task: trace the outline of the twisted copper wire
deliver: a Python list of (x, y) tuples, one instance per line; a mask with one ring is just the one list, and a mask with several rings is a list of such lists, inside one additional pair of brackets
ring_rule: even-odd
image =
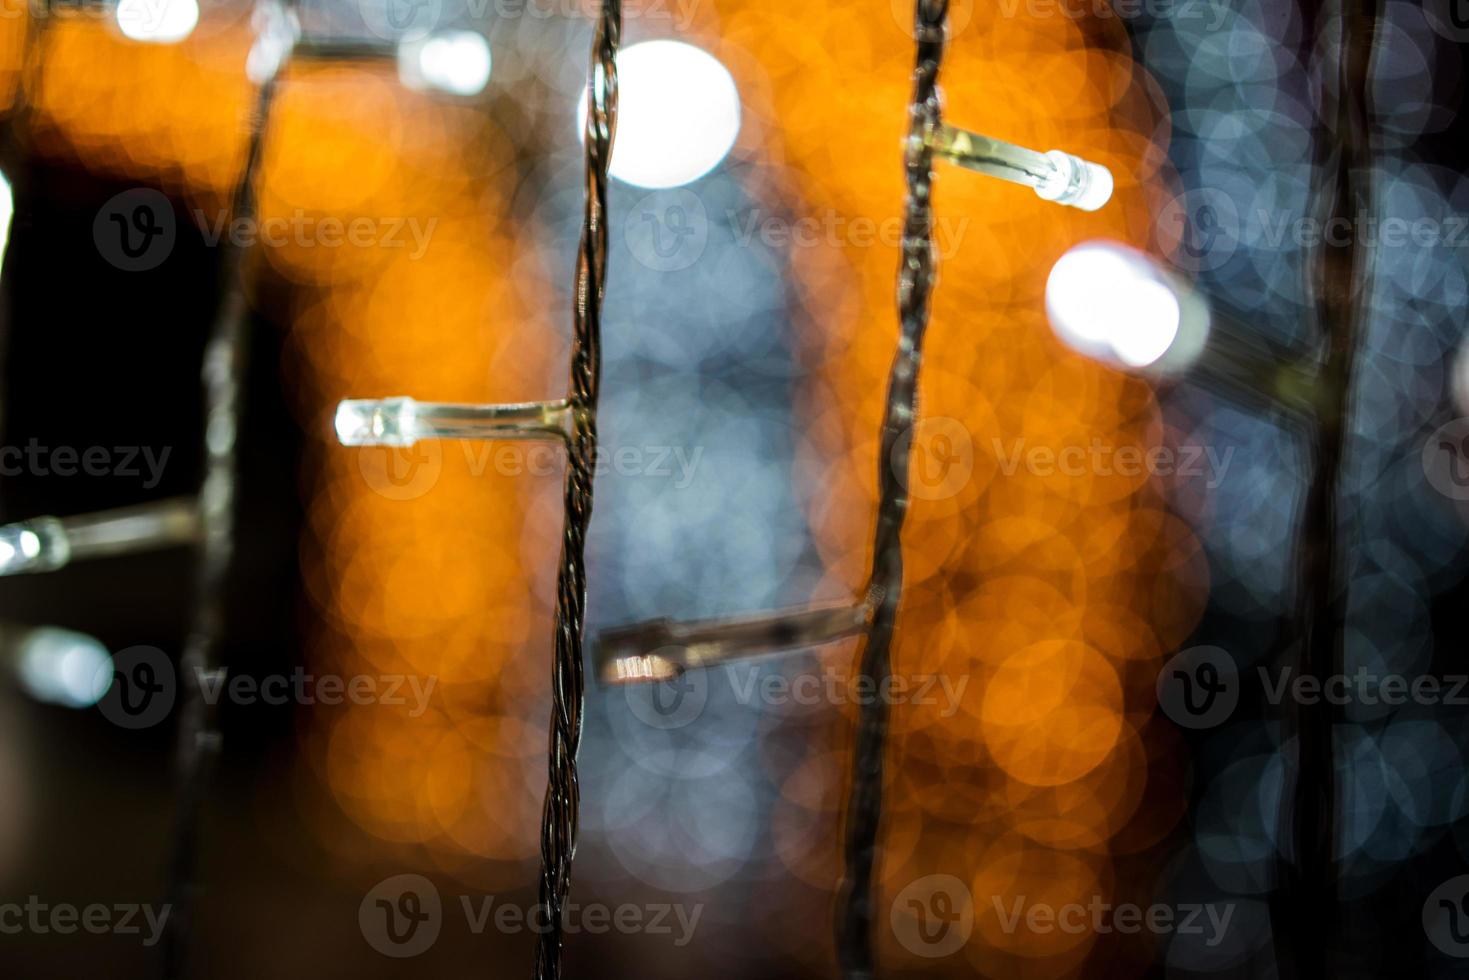
[(564, 492), (564, 535), (558, 574), (549, 735), (548, 783), (542, 817), (540, 907), (545, 916), (536, 952), (535, 975), (538, 980), (558, 980), (562, 973), (562, 913), (569, 888), (579, 820), (579, 790), (576, 760), (581, 735), (584, 700), (583, 634), (586, 596), (585, 541), (592, 510), (593, 474), (597, 443), (596, 412), (600, 382), (600, 331), (608, 245), (607, 218), (607, 180), (617, 113), (617, 80), (615, 60), (621, 29), (621, 0), (604, 0), (593, 40), (588, 85), (588, 113), (585, 125), (585, 202), (583, 227), (576, 269), (569, 398), (572, 414)]
[[(903, 581), (901, 533), (908, 505), (907, 486), (912, 425), (916, 419), (917, 382), (936, 269), (932, 229), (932, 154), (924, 137), (942, 122), (937, 80), (944, 48), (948, 0), (915, 0), (916, 63), (905, 151), (907, 192), (897, 299), (901, 334), (889, 375), (878, 462), (879, 503), (868, 597), (873, 617), (861, 655), (860, 675), (868, 690), (883, 690), (890, 672), (891, 646)], [(882, 806), (884, 757), (889, 709), (883, 698), (870, 698), (861, 706), (854, 753), (845, 842), (845, 873), (840, 892), (836, 936), (840, 966), (845, 977), (859, 980), (873, 976), (874, 867)]]
[[(219, 265), (222, 291), (203, 360), (205, 474), (199, 495), (200, 539), (194, 617), (180, 666), (183, 699), (177, 746), (178, 796), (167, 900), (171, 909), (164, 938), (163, 975), (172, 978), (184, 975), (193, 930), (194, 906), (199, 889), (197, 868), (202, 806), (222, 743), (215, 705), (205, 692), (225, 671), (218, 661), (226, 581), (234, 554), (238, 432), (248, 345), (249, 306), (246, 291), (243, 248), (227, 241), (222, 244)], [(279, 70), (260, 83), (250, 122), (246, 160), (232, 195), (230, 221), (255, 219), (256, 186)]]

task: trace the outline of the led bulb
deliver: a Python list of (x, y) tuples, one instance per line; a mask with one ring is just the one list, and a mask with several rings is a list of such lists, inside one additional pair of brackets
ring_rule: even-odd
[(1104, 166), (1058, 150), (1051, 150), (1044, 155), (1055, 169), (1035, 187), (1036, 194), (1042, 198), (1087, 211), (1096, 211), (1110, 200), (1114, 187), (1114, 180), (1109, 170)]
[(396, 397), (379, 400), (345, 400), (340, 403), (335, 413), (335, 429), (339, 442), (345, 446), (376, 446), (410, 447), (418, 440), (415, 400), (407, 397)]
[(21, 687), (33, 698), (44, 703), (79, 709), (96, 704), (106, 693), (112, 683), (111, 658), (107, 649), (98, 639), (84, 633), (52, 627), (39, 627), (26, 630), (15, 639), (12, 654)]
[(1192, 287), (1141, 252), (1116, 242), (1094, 241), (1073, 247), (1055, 263), (1046, 283), (1046, 306), (1048, 317), (1058, 337), (1078, 351), (1128, 369), (1147, 369), (1154, 373), (1176, 373), (1188, 367), (1202, 351), (1208, 333), (1209, 321), (1208, 309)]
[(115, 10), (116, 23), (123, 34), (131, 40), (158, 43), (175, 43), (188, 37), (197, 25), (200, 12), (197, 0), (119, 0)]
[(398, 58), (400, 79), (407, 87), (419, 90), (432, 88), (452, 95), (471, 96), (483, 91), (491, 75), (492, 60), (489, 44), (481, 34), (464, 30), (443, 31), (419, 40), (405, 42), (399, 47)]
[(10, 575), (54, 570), (66, 564), (70, 558), (70, 547), (66, 532), (60, 520), (49, 516), (28, 521), (0, 526), (0, 575)]

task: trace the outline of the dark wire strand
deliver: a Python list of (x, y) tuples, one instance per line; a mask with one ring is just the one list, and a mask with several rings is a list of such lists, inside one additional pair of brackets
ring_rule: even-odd
[[(885, 690), (891, 667), (891, 646), (903, 583), (901, 533), (908, 505), (907, 478), (923, 339), (928, 324), (930, 297), (936, 273), (932, 225), (932, 154), (925, 137), (941, 124), (941, 104), (937, 83), (945, 42), (948, 0), (915, 0), (916, 62), (904, 157), (907, 192), (897, 296), (900, 336), (889, 374), (878, 461), (879, 500), (868, 599), (874, 613), (861, 653), (860, 682), (872, 690)], [(874, 976), (874, 869), (882, 806), (884, 757), (890, 710), (883, 698), (870, 698), (860, 708), (853, 759), (845, 841), (845, 875), (839, 892), (836, 937), (842, 975), (853, 980)]]
[(540, 908), (546, 916), (535, 953), (536, 980), (559, 980), (562, 974), (563, 909), (568, 894), (579, 821), (579, 788), (576, 761), (582, 729), (584, 700), (583, 638), (586, 595), (585, 542), (593, 505), (593, 477), (597, 439), (596, 413), (601, 374), (600, 333), (608, 245), (607, 212), (608, 170), (617, 120), (617, 77), (615, 60), (621, 33), (621, 0), (603, 0), (592, 44), (588, 83), (588, 112), (585, 124), (585, 191), (584, 220), (575, 274), (573, 328), (569, 386), (571, 420), (564, 491), (564, 534), (557, 579), (557, 602), (551, 682), (552, 706), (549, 728), (548, 784), (542, 814)]
[[(1320, 381), (1324, 391), (1311, 440), (1312, 466), (1303, 505), (1302, 528), (1295, 560), (1300, 673), (1323, 682), (1344, 669), (1343, 640), (1347, 597), (1339, 514), (1342, 475), (1352, 408), (1352, 387), (1369, 288), (1370, 250), (1354, 234), (1344, 243), (1319, 242), (1308, 266), (1325, 356)], [(1336, 802), (1338, 793), (1333, 732), (1341, 710), (1327, 698), (1317, 703), (1294, 706), (1292, 720), (1298, 747), (1294, 781), (1282, 795), (1290, 854), (1278, 862), (1279, 882), (1271, 905), (1281, 975), (1296, 980), (1324, 980), (1334, 973), (1330, 956), (1337, 927)], [(1340, 3), (1334, 85), (1323, 78), (1322, 126), (1318, 130), (1317, 171), (1323, 180), (1316, 197), (1330, 224), (1371, 212), (1370, 68), (1378, 0)], [(1321, 28), (1331, 22), (1319, 16)]]
[[(199, 499), (200, 535), (194, 618), (180, 666), (183, 699), (177, 746), (178, 799), (168, 889), (169, 916), (164, 941), (164, 976), (174, 979), (185, 974), (194, 930), (195, 905), (199, 890), (198, 853), (203, 804), (222, 743), (216, 709), (205, 688), (221, 680), (225, 669), (219, 662), (225, 588), (235, 549), (235, 512), (237, 484), (237, 438), (240, 422), (243, 377), (247, 365), (249, 306), (245, 278), (245, 250), (227, 241), (221, 247), (218, 265), (222, 292), (204, 354), (202, 374), (205, 401), (204, 432), (205, 472)], [(250, 122), (245, 163), (231, 195), (231, 221), (253, 221), (257, 209), (256, 187), (270, 115), (280, 76), (279, 67), (260, 83)]]

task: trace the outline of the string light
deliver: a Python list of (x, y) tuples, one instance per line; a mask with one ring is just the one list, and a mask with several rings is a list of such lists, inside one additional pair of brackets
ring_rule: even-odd
[(660, 619), (600, 632), (596, 654), (599, 676), (604, 683), (619, 683), (669, 680), (689, 669), (713, 667), (782, 650), (819, 646), (859, 634), (868, 627), (871, 611), (869, 605), (844, 603), (836, 606), (796, 609), (734, 619), (725, 618), (681, 623)]
[(1110, 200), (1114, 187), (1114, 177), (1106, 167), (1059, 150), (1042, 153), (947, 125), (942, 123), (925, 133), (925, 141), (935, 155), (966, 169), (1032, 188), (1043, 199), (1087, 211), (1096, 211)]
[(335, 431), (341, 445), (407, 447), (426, 439), (500, 439), (566, 437), (569, 430), (571, 408), (566, 400), (499, 405), (421, 403), (407, 396), (383, 399), (345, 400), (338, 405), (335, 415)]
[(482, 92), (491, 77), (492, 59), (488, 41), (481, 35), (473, 31), (455, 30), (434, 34), (422, 39), (402, 42), (398, 48), (399, 77), (406, 87), (417, 90), (432, 88), (452, 95), (471, 96)]
[(198, 540), (200, 527), (197, 504), (193, 498), (174, 498), (154, 503), (62, 518), (46, 516), (0, 526), (0, 576), (54, 571), (76, 561), (130, 554), (193, 543)]
[(29, 696), (40, 702), (69, 708), (82, 709), (94, 705), (107, 693), (112, 681), (111, 658), (107, 648), (95, 637), (73, 630), (45, 626), (0, 629), (0, 647), (11, 664), (21, 687)]
[(1250, 340), (1250, 331), (1235, 319), (1210, 307), (1191, 283), (1143, 252), (1117, 242), (1098, 240), (1077, 245), (1058, 258), (1048, 277), (1045, 295), (1046, 314), (1057, 337), (1070, 347), (1103, 363), (1158, 379), (1194, 377), (1221, 394), (1247, 404), (1276, 409), (1297, 419), (1314, 411), (1320, 395), (1315, 366)]

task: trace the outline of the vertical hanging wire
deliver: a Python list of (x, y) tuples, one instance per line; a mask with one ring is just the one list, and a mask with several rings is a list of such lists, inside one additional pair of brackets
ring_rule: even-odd
[[(904, 155), (907, 189), (901, 259), (896, 293), (900, 335), (889, 375), (878, 460), (879, 499), (868, 601), (874, 612), (861, 654), (860, 682), (884, 691), (891, 667), (891, 646), (903, 582), (901, 533), (908, 505), (906, 484), (911, 444), (910, 431), (916, 417), (917, 382), (936, 269), (932, 227), (932, 153), (926, 137), (941, 124), (941, 104), (937, 84), (947, 28), (947, 0), (915, 0), (916, 62)], [(849, 980), (864, 980), (874, 975), (874, 869), (882, 805), (884, 756), (890, 709), (882, 698), (870, 698), (860, 708), (853, 759), (845, 838), (845, 874), (839, 891), (836, 939), (841, 970)]]
[(558, 980), (562, 974), (563, 913), (577, 838), (579, 813), (579, 789), (576, 760), (582, 730), (584, 699), (583, 637), (586, 596), (585, 541), (592, 511), (593, 475), (597, 442), (596, 412), (601, 374), (601, 310), (605, 283), (608, 237), (606, 224), (608, 170), (617, 120), (617, 77), (615, 60), (621, 33), (621, 0), (603, 0), (591, 48), (584, 140), (585, 159), (584, 220), (575, 272), (573, 326), (568, 402), (572, 411), (564, 489), (564, 533), (558, 572), (556, 617), (551, 681), (552, 705), (549, 727), (548, 783), (542, 813), (539, 904), (546, 917), (535, 954), (536, 980)]
[[(198, 855), (202, 807), (222, 742), (215, 706), (204, 692), (224, 674), (218, 656), (224, 616), (225, 585), (234, 554), (237, 469), (237, 439), (248, 350), (249, 305), (245, 275), (245, 249), (226, 238), (219, 254), (220, 296), (203, 359), (205, 471), (199, 498), (200, 536), (193, 622), (180, 665), (183, 700), (177, 747), (178, 796), (167, 899), (171, 908), (164, 941), (164, 977), (175, 978), (184, 975), (194, 929), (195, 900), (199, 891)], [(232, 194), (230, 221), (253, 221), (257, 210), (256, 183), (283, 61), (260, 82), (249, 123), (246, 160)]]
[[(1317, 139), (1317, 171), (1322, 182), (1315, 195), (1316, 210), (1325, 212), (1327, 228), (1344, 219), (1352, 232), (1343, 243), (1324, 235), (1308, 265), (1316, 319), (1324, 347), (1321, 403), (1311, 441), (1312, 465), (1303, 505), (1302, 528), (1295, 561), (1300, 673), (1322, 681), (1344, 670), (1343, 633), (1348, 604), (1339, 513), (1341, 480), (1352, 408), (1351, 390), (1368, 298), (1370, 252), (1360, 237), (1358, 218), (1371, 208), (1370, 71), (1379, 0), (1338, 4), (1339, 30), (1334, 82), (1322, 77), (1322, 120)], [(1272, 916), (1282, 976), (1305, 980), (1323, 980), (1333, 974), (1330, 956), (1336, 930), (1338, 893), (1335, 866), (1337, 781), (1333, 730), (1342, 713), (1330, 698), (1292, 707), (1298, 754), (1294, 782), (1283, 791), (1283, 838), (1290, 841), (1289, 855), (1279, 860)], [(1325, 25), (1324, 11), (1318, 10), (1318, 24)]]

